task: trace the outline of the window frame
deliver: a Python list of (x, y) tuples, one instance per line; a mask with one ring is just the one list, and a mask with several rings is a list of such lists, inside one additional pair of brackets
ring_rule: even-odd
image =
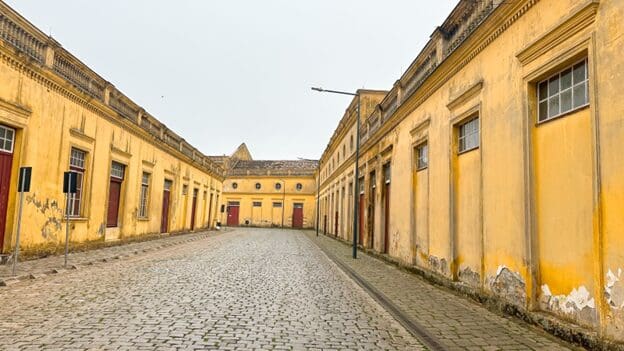
[(296, 186), (296, 190), (298, 191), (302, 191), (303, 189), (303, 184), (301, 183), (297, 183)]
[(262, 207), (262, 201), (252, 201), (252, 207)]
[[(65, 211), (65, 215), (69, 215), (70, 218), (81, 218), (82, 214), (84, 187), (84, 176), (86, 172), (87, 158), (88, 151), (72, 146), (70, 149), (69, 170), (73, 172), (77, 173), (76, 193), (70, 195), (69, 204)], [(81, 161), (83, 165), (72, 164), (73, 160), (78, 159), (73, 156), (74, 151), (82, 153), (83, 157)]]
[[(13, 154), (14, 150), (15, 141), (16, 135), (16, 130), (13, 128), (4, 125), (0, 125), (0, 130), (2, 130), (3, 134), (0, 138), (0, 152), (11, 154)], [(6, 148), (7, 143), (9, 143), (10, 148)], [(11, 136), (9, 137), (6, 135), (10, 132)]]
[[(565, 116), (590, 106), (589, 85), (589, 66), (588, 57), (583, 58), (575, 61), (571, 64), (559, 69), (554, 73), (535, 83), (536, 111), (536, 123), (537, 125), (551, 121)], [(576, 87), (581, 86), (583, 84), (585, 88), (585, 103), (575, 107), (574, 92)], [(580, 82), (575, 82), (574, 77), (574, 68), (582, 63), (584, 67), (584, 79)], [(562, 112), (562, 101), (561, 96), (568, 91), (571, 93), (570, 102), (572, 107), (568, 110)], [(550, 101), (555, 95), (558, 99), (558, 105), (559, 113), (550, 117)], [(566, 70), (570, 70), (570, 86), (564, 89), (561, 88), (562, 75)], [(550, 91), (550, 81), (557, 77), (558, 88), (557, 92), (551, 96)], [(541, 109), (540, 104), (546, 103), (546, 117), (540, 120)], [(545, 99), (540, 98), (540, 88), (544, 83), (547, 90)]]
[(258, 183), (255, 183), (255, 189), (257, 190), (261, 190), (262, 186), (260, 182), (256, 182)]
[(150, 183), (151, 173), (143, 171), (141, 176), (141, 180), (139, 196), (139, 208), (138, 217), (142, 219), (147, 219), (149, 214), (149, 205)]
[[(480, 136), (480, 115), (476, 114), (466, 119), (457, 125), (457, 153), (460, 154), (466, 153), (480, 148), (480, 142), (481, 144)], [(462, 130), (465, 130), (465, 127), (476, 120), (477, 126), (474, 133), (462, 135)], [(476, 135), (477, 136), (476, 141), (476, 145), (469, 147), (466, 145), (465, 140), (467, 140), (469, 136)], [(462, 150), (462, 141), (464, 141), (464, 147)]]
[[(427, 141), (422, 142), (416, 146), (416, 171), (420, 171), (428, 168), (429, 163), (428, 150), (429, 149)], [(424, 152), (424, 157), (423, 154), (423, 150)]]

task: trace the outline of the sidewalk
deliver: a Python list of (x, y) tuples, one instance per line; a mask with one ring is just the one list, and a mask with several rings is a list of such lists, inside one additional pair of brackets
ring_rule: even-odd
[(69, 252), (67, 269), (64, 266), (64, 255), (51, 256), (46, 258), (30, 260), (22, 262), (18, 262), (16, 276), (12, 275), (12, 262), (6, 265), (0, 265), (0, 287), (11, 285), (24, 280), (40, 278), (47, 275), (60, 273), (68, 269), (77, 269), (81, 266), (85, 266), (120, 259), (129, 256), (203, 239), (209, 236), (219, 235), (225, 231), (205, 231), (187, 234), (176, 234), (172, 235), (145, 241), (135, 242), (91, 250), (73, 253)]
[(411, 321), (422, 328), (441, 345), (448, 350), (561, 350), (578, 349), (573, 346), (565, 343), (536, 328), (507, 317), (499, 316), (474, 302), (439, 287), (433, 285), (419, 277), (370, 256), (362, 252), (358, 252), (358, 260), (352, 260), (350, 247), (332, 238), (321, 235), (317, 238), (313, 232), (306, 231), (306, 235), (333, 259), (338, 260), (381, 294), (396, 307)]

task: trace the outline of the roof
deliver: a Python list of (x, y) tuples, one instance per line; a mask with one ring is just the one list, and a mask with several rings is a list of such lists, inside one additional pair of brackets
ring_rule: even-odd
[(302, 159), (298, 160), (240, 160), (227, 172), (228, 176), (267, 175), (294, 176), (313, 176), (318, 166), (318, 160), (313, 160)]

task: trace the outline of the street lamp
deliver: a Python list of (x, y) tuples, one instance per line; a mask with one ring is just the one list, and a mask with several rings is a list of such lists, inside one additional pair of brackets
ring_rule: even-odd
[(359, 179), (359, 160), (360, 138), (360, 116), (361, 98), (359, 91), (355, 93), (345, 92), (344, 91), (328, 90), (318, 87), (312, 87), (311, 89), (318, 92), (321, 92), (337, 94), (353, 96), (357, 97), (357, 110), (356, 133), (356, 147), (354, 179), (354, 195), (353, 232), (353, 237), (352, 256), (355, 260), (357, 257), (357, 249), (358, 227), (358, 223), (359, 203), (358, 199)]
[(283, 230), (284, 226), (284, 220), (285, 202), (285, 197), (286, 187), (285, 180), (281, 179), (277, 179), (280, 180), (282, 183), (282, 189), (283, 193), (282, 202), (282, 216), (281, 227)]

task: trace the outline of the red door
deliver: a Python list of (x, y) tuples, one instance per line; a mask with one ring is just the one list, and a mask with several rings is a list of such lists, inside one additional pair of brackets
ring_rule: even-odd
[(338, 224), (339, 214), (337, 210), (335, 213), (334, 231), (334, 235), (337, 236), (338, 236), (338, 230), (339, 226)]
[(328, 219), (327, 215), (324, 215), (324, 226), (323, 233), (326, 234), (327, 234), (327, 225)]
[(212, 226), (212, 208), (213, 198), (213, 194), (211, 193), (210, 195), (208, 215), (208, 228), (211, 228)]
[(12, 162), (12, 153), (2, 151), (0, 154), (0, 252), (2, 252), (4, 240), (5, 232), (8, 203), (8, 198), (10, 185), (10, 181)]
[(107, 216), (107, 227), (117, 227), (118, 225), (119, 202), (120, 198), (121, 184), (121, 180), (116, 178), (111, 178), (110, 182), (109, 193), (108, 209)]
[(292, 226), (294, 228), (303, 228), (303, 204), (301, 203), (296, 203), (293, 205)]
[(364, 210), (365, 208), (364, 195), (362, 192), (359, 196), (359, 221), (358, 226), (359, 224), (358, 233), (358, 243), (361, 244), (363, 243), (364, 217)]
[(389, 228), (390, 206), (390, 183), (386, 183), (385, 186), (385, 193), (384, 216), (384, 253), (388, 253), (389, 239)]
[(239, 224), (239, 205), (228, 205), (227, 212), (227, 225), (230, 226), (238, 226)]
[(165, 233), (168, 232), (168, 217), (170, 196), (170, 192), (167, 188), (163, 192), (163, 197), (161, 221), (161, 233)]
[(368, 215), (369, 216), (368, 221), (370, 225), (369, 226), (368, 231), (370, 239), (369, 238), (370, 246), (370, 247), (374, 249), (375, 241), (374, 243), (375, 221), (375, 188), (373, 187), (371, 191), (369, 208)]
[(191, 211), (191, 230), (193, 230), (195, 229), (195, 225), (196, 209), (197, 203), (198, 189), (194, 189), (193, 192), (192, 204)]

